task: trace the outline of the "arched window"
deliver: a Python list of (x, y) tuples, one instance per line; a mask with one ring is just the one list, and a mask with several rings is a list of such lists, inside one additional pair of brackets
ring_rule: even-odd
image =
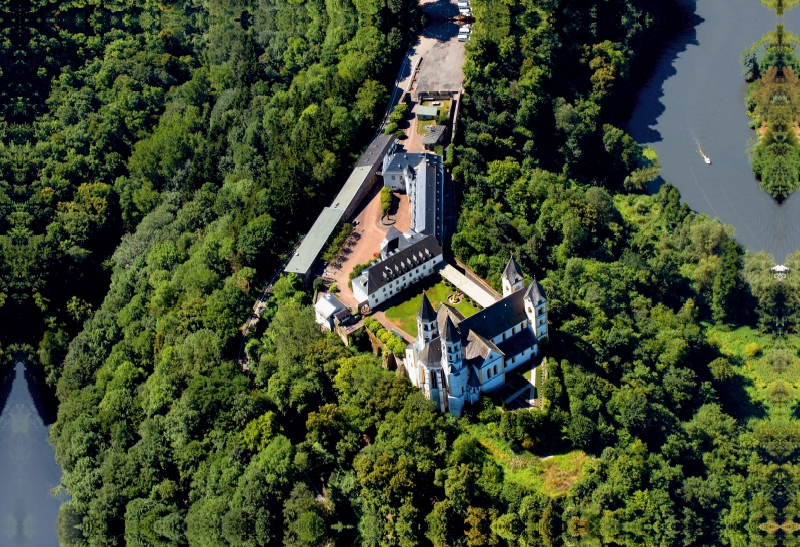
[(497, 365), (494, 365), (494, 374), (496, 375), (498, 373), (498, 369)]

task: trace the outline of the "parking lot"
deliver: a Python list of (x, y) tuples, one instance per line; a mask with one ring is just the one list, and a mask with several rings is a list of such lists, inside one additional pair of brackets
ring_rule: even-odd
[(414, 89), (429, 90), (459, 90), (462, 82), (462, 69), (465, 59), (464, 42), (459, 42), (458, 37), (459, 24), (451, 22), (433, 24), (426, 28), (420, 36), (419, 41), (415, 48), (415, 54), (422, 57)]

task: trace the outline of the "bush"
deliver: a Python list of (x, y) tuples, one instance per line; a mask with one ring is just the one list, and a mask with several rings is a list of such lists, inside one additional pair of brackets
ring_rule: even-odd
[(391, 135), (398, 131), (398, 125), (396, 122), (392, 122), (387, 125), (384, 132), (384, 135)]
[(404, 103), (400, 103), (395, 106), (392, 112), (389, 117), (390, 122), (392, 122), (396, 125), (407, 117), (409, 110), (409, 106)]
[(391, 209), (394, 197), (393, 194), (392, 189), (388, 187), (384, 187), (381, 191), (381, 197), (380, 195), (381, 203), (381, 209), (383, 214), (386, 215)]
[(755, 357), (761, 353), (761, 349), (758, 343), (754, 342), (746, 345), (744, 349), (744, 355), (749, 358)]
[(408, 137), (404, 129), (397, 129), (393, 134), (397, 139), (403, 140), (407, 138)]
[(339, 288), (338, 288), (337, 284), (334, 283), (330, 285), (329, 290), (330, 293), (335, 294), (339, 292)]
[(353, 269), (349, 275), (349, 279), (351, 280), (355, 278), (363, 272), (363, 270), (372, 265), (373, 261), (374, 260), (370, 260), (364, 263), (356, 265)]
[(322, 255), (322, 260), (325, 262), (333, 262), (341, 251), (347, 240), (353, 232), (354, 228), (352, 224), (348, 223), (344, 223), (339, 231), (332, 241), (328, 245)]

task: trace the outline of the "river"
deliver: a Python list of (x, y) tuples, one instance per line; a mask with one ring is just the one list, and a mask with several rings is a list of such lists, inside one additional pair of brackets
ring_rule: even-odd
[(50, 493), (50, 489), (58, 485), (61, 475), (59, 466), (55, 462), (53, 450), (48, 441), (49, 429), (45, 423), (51, 420), (36, 408), (42, 408), (41, 397), (34, 384), (26, 381), (24, 364), (17, 363), (12, 384), (4, 386), (0, 398), (0, 545), (7, 547), (59, 547), (55, 526), (61, 501)]
[[(643, 88), (627, 129), (638, 142), (653, 146), (658, 152), (662, 166), (662, 178), (679, 189), (683, 199), (694, 211), (705, 213), (733, 226), (737, 240), (750, 250), (769, 252), (782, 264), (786, 255), (800, 249), (800, 191), (793, 194), (780, 206), (760, 188), (752, 173), (747, 149), (754, 132), (749, 126), (744, 104), (746, 89), (740, 61), (741, 52), (767, 33), (774, 31), (779, 19), (773, 11), (754, 0), (686, 0), (697, 16), (696, 25), (666, 47), (653, 76)], [(782, 19), (788, 31), (800, 35), (800, 6), (788, 11)], [(707, 165), (698, 151), (695, 138), (714, 163)]]

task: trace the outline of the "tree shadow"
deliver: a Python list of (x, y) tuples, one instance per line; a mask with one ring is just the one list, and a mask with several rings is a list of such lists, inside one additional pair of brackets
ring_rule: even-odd
[(420, 10), (424, 12), (431, 20), (448, 20), (453, 19), (459, 15), (458, 5), (448, 0), (438, 0), (436, 1), (420, 5)]
[(459, 27), (456, 23), (448, 22), (450, 23), (439, 23), (427, 26), (421, 33), (420, 36), (430, 39), (434, 39), (440, 42), (446, 42), (457, 36)]
[(696, 14), (696, 0), (687, 0), (682, 2), (685, 7), (685, 16), (681, 18), (677, 26), (673, 31), (673, 38), (662, 47), (662, 53), (652, 65), (652, 70), (647, 74), (642, 76), (641, 84), (638, 88), (633, 100), (629, 102), (631, 109), (626, 127), (628, 132), (638, 143), (654, 143), (662, 140), (661, 134), (655, 128), (658, 119), (666, 110), (661, 100), (664, 95), (664, 82), (677, 73), (673, 65), (675, 61), (681, 53), (687, 50), (689, 45), (698, 45), (696, 27), (706, 20)]
[(752, 388), (754, 384), (752, 380), (741, 375), (737, 375), (724, 383), (717, 391), (718, 396), (725, 412), (739, 421), (744, 422), (752, 418), (761, 419), (767, 417), (767, 410), (765, 404), (760, 401), (754, 401), (748, 392), (748, 388)]

